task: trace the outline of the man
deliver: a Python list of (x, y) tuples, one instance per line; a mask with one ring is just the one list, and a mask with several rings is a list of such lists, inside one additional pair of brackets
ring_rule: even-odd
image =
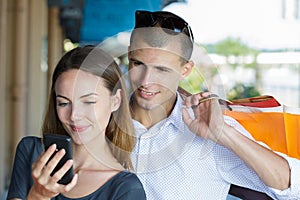
[(300, 199), (300, 185), (299, 162), (295, 159), (280, 156), (253, 141), (249, 133), (239, 124), (231, 118), (223, 116), (222, 111), (216, 98), (209, 98), (211, 94), (207, 93), (194, 95), (183, 100), (177, 92), (179, 81), (188, 76), (194, 64), (190, 59), (193, 48), (193, 34), (187, 22), (172, 13), (160, 11), (158, 12), (136, 11), (136, 24), (131, 36), (128, 56), (129, 60), (129, 76), (133, 92), (130, 104), (138, 138), (135, 152), (132, 156), (134, 165), (140, 179), (144, 185), (148, 199), (226, 199), (231, 183), (266, 193), (272, 198), (281, 199)]

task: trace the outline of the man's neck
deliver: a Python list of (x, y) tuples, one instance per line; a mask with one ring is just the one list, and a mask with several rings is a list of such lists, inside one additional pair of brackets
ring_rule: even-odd
[(171, 103), (169, 101), (167, 106), (157, 106), (157, 107), (150, 110), (149, 109), (145, 109), (141, 107), (136, 103), (134, 99), (132, 99), (131, 106), (132, 114), (132, 118), (139, 122), (148, 129), (152, 127), (152, 126), (165, 119), (170, 115), (176, 103), (176, 96), (173, 104), (169, 104)]

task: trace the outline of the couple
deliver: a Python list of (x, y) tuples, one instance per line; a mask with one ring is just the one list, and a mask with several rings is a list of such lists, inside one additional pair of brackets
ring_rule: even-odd
[[(119, 68), (110, 56), (98, 48), (88, 46), (77, 48), (65, 54), (57, 65), (53, 75), (50, 99), (43, 127), (43, 134), (55, 133), (69, 135), (73, 141), (73, 160), (68, 161), (58, 172), (51, 176), (51, 172), (65, 152), (61, 150), (48, 162), (55, 149), (55, 145), (43, 152), (41, 139), (36, 137), (26, 137), (20, 142), (16, 155), (8, 199), (134, 199), (218, 199), (226, 199), (231, 184), (263, 192), (275, 199), (300, 199), (300, 165), (298, 160), (277, 154), (255, 142), (243, 127), (231, 118), (223, 116), (217, 98), (198, 104), (210, 94), (203, 93), (184, 98), (177, 92), (179, 81), (188, 76), (194, 64), (190, 59), (193, 49), (193, 35), (190, 27), (183, 19), (169, 12), (136, 11), (136, 24), (131, 36), (128, 55), (129, 61), (129, 76), (133, 92), (128, 100), (125, 87)], [(63, 185), (56, 183), (72, 165), (76, 174), (69, 184)]]

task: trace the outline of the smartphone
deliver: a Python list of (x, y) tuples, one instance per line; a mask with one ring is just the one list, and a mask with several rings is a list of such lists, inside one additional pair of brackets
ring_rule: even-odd
[[(72, 141), (70, 137), (69, 136), (56, 134), (49, 133), (44, 135), (43, 140), (45, 150), (49, 148), (52, 144), (56, 144), (56, 152), (57, 152), (61, 149), (65, 149), (65, 154), (59, 162), (53, 171), (52, 170), (51, 176), (57, 172), (63, 166), (67, 160), (72, 159)], [(71, 181), (74, 175), (73, 166), (65, 173), (65, 174), (62, 178), (62, 179), (58, 181), (58, 183), (66, 185), (67, 184)], [(54, 157), (55, 153), (54, 152), (49, 160), (49, 161)]]

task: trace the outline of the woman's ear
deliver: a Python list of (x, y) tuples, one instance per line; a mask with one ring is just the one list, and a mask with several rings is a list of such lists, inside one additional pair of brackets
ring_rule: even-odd
[(181, 78), (182, 79), (186, 78), (191, 72), (193, 67), (194, 67), (194, 65), (193, 61), (187, 61), (189, 62), (185, 63), (182, 69)]
[(119, 108), (121, 104), (122, 98), (121, 91), (122, 93), (121, 89), (118, 89), (114, 95), (112, 95), (111, 100), (111, 112), (113, 112), (119, 109)]

